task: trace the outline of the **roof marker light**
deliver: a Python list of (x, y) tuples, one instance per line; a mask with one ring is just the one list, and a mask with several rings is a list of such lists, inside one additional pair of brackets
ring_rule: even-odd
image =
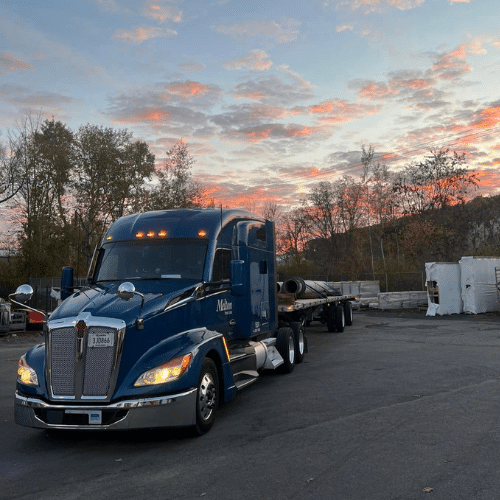
[(204, 237), (207, 235), (207, 231), (206, 231), (202, 229), (198, 231), (198, 236), (203, 238)]
[(110, 235), (111, 236), (107, 236), (106, 240), (109, 241), (111, 241), (113, 237)]
[(144, 238), (144, 234), (145, 235), (143, 231), (140, 231), (136, 233), (136, 238)]
[(151, 230), (147, 232), (147, 237), (150, 238), (154, 238), (156, 235), (155, 231), (151, 231)]
[(158, 237), (163, 238), (167, 237), (167, 231), (165, 230), (160, 230), (158, 233)]

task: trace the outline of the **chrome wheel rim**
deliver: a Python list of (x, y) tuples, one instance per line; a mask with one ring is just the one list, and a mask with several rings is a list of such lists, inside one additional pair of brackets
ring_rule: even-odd
[(290, 364), (293, 364), (294, 363), (295, 355), (295, 349), (293, 336), (290, 336), (289, 341), (289, 360)]
[(299, 354), (303, 354), (305, 349), (305, 344), (304, 335), (302, 329), (300, 329), (298, 333), (298, 342), (297, 342)]
[(211, 373), (207, 372), (204, 375), (201, 381), (199, 389), (199, 410), (201, 418), (205, 421), (209, 420), (215, 408), (217, 394), (216, 393), (216, 388), (214, 379)]

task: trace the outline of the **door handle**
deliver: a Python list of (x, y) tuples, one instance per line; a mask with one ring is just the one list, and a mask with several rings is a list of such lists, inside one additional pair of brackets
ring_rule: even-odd
[(236, 325), (236, 321), (235, 319), (231, 319), (229, 322), (229, 325), (232, 327)]

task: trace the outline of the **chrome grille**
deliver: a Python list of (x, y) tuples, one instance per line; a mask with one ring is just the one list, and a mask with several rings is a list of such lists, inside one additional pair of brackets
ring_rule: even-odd
[(51, 356), (52, 378), (52, 388), (54, 396), (73, 396), (75, 383), (75, 363), (76, 341), (76, 329), (72, 327), (62, 328), (52, 330), (51, 335)]
[(116, 329), (101, 327), (89, 327), (87, 336), (91, 333), (114, 333), (114, 346), (110, 347), (87, 347), (85, 360), (83, 386), (82, 395), (88, 397), (94, 396), (99, 397), (107, 396), (109, 389), (114, 357), (116, 342)]

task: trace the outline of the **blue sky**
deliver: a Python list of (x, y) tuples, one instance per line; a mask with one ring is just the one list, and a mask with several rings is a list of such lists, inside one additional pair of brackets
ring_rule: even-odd
[(166, 150), (183, 137), (196, 161), (192, 174), (205, 185), (216, 202), (258, 208), (263, 200), (272, 199), (284, 205), (305, 196), (314, 184), (360, 173), (360, 146), (372, 145), (392, 170), (423, 158), (431, 148), (446, 147), (466, 152), (469, 165), (480, 172), (481, 192), (497, 193), (500, 183), (496, 168), (500, 162), (500, 141), (496, 139), (500, 114), (498, 75), (500, 67), (500, 5), (497, 0), (290, 0), (255, 2), (237, 0), (211, 1), (60, 0), (0, 1), (0, 141), (5, 141), (26, 112), (60, 120), (75, 130), (88, 123), (127, 129), (137, 138), (147, 141), (160, 164)]

